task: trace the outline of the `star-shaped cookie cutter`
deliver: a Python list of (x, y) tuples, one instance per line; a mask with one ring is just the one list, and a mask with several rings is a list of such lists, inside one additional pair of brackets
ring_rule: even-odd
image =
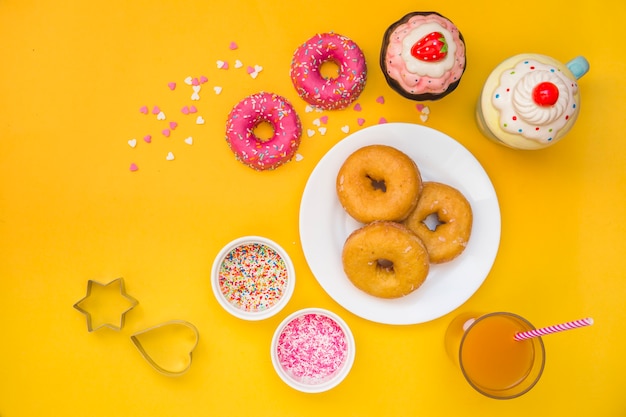
[[(86, 296), (72, 306), (86, 316), (88, 332), (92, 332), (104, 327), (118, 331), (123, 328), (125, 321), (125, 315), (137, 305), (138, 301), (127, 293), (125, 289), (124, 279), (120, 277), (106, 284), (93, 280), (88, 280)], [(103, 307), (100, 302), (108, 303), (110, 309), (114, 302), (120, 304), (114, 314), (120, 318), (115, 322), (109, 318), (103, 319), (102, 309)], [(115, 291), (115, 287), (119, 288), (115, 293), (117, 300), (114, 299), (112, 294), (104, 293), (105, 290), (110, 291)], [(94, 321), (99, 324), (94, 326)], [(99, 295), (95, 294), (100, 291)]]

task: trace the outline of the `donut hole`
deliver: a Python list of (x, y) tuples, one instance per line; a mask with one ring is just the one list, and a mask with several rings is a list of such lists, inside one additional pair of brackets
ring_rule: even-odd
[(386, 186), (385, 180), (384, 179), (380, 180), (378, 180), (366, 174), (367, 180), (368, 178), (370, 182), (373, 189), (382, 191), (383, 193), (387, 191)]
[(387, 259), (381, 258), (376, 260), (376, 264), (377, 268), (383, 269), (387, 272), (393, 272), (394, 270), (394, 265), (393, 261)]
[(340, 64), (333, 59), (325, 60), (320, 66), (319, 71), (323, 79), (338, 79), (340, 72)]
[(261, 142), (266, 142), (272, 139), (275, 133), (272, 125), (269, 121), (261, 120), (253, 127), (252, 132), (256, 139)]
[(437, 212), (434, 212), (425, 217), (422, 221), (422, 222), (430, 231), (434, 231), (438, 228), (437, 227), (443, 224), (445, 224), (439, 217)]

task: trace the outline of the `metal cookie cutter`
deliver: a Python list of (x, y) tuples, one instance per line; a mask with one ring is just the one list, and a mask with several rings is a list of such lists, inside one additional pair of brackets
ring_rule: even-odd
[(103, 327), (107, 327), (117, 331), (121, 330), (125, 322), (125, 315), (137, 305), (138, 301), (126, 293), (124, 279), (120, 277), (106, 284), (101, 283), (93, 280), (88, 280), (86, 296), (72, 306), (86, 316), (88, 332), (92, 332)]
[(186, 321), (180, 320), (172, 320), (135, 333), (130, 338), (146, 361), (156, 370), (162, 374), (168, 376), (179, 376), (188, 371), (191, 366), (193, 352), (197, 345), (199, 340), (199, 334), (197, 328), (192, 324)]

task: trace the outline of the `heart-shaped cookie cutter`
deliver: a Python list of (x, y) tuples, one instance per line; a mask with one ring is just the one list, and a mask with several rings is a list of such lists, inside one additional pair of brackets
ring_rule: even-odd
[(179, 376), (184, 374), (190, 369), (192, 362), (192, 356), (199, 340), (199, 333), (196, 327), (192, 324), (183, 320), (171, 320), (132, 334), (130, 338), (143, 357), (152, 367), (160, 373), (167, 376)]

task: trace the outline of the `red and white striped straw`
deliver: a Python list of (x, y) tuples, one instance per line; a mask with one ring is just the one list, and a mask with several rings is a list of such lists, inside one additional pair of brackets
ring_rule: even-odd
[(583, 319), (577, 320), (543, 328), (535, 329), (523, 332), (516, 333), (514, 337), (515, 340), (519, 341), (535, 337), (542, 336), (554, 333), (577, 328), (589, 326), (593, 324), (593, 318), (585, 318)]

